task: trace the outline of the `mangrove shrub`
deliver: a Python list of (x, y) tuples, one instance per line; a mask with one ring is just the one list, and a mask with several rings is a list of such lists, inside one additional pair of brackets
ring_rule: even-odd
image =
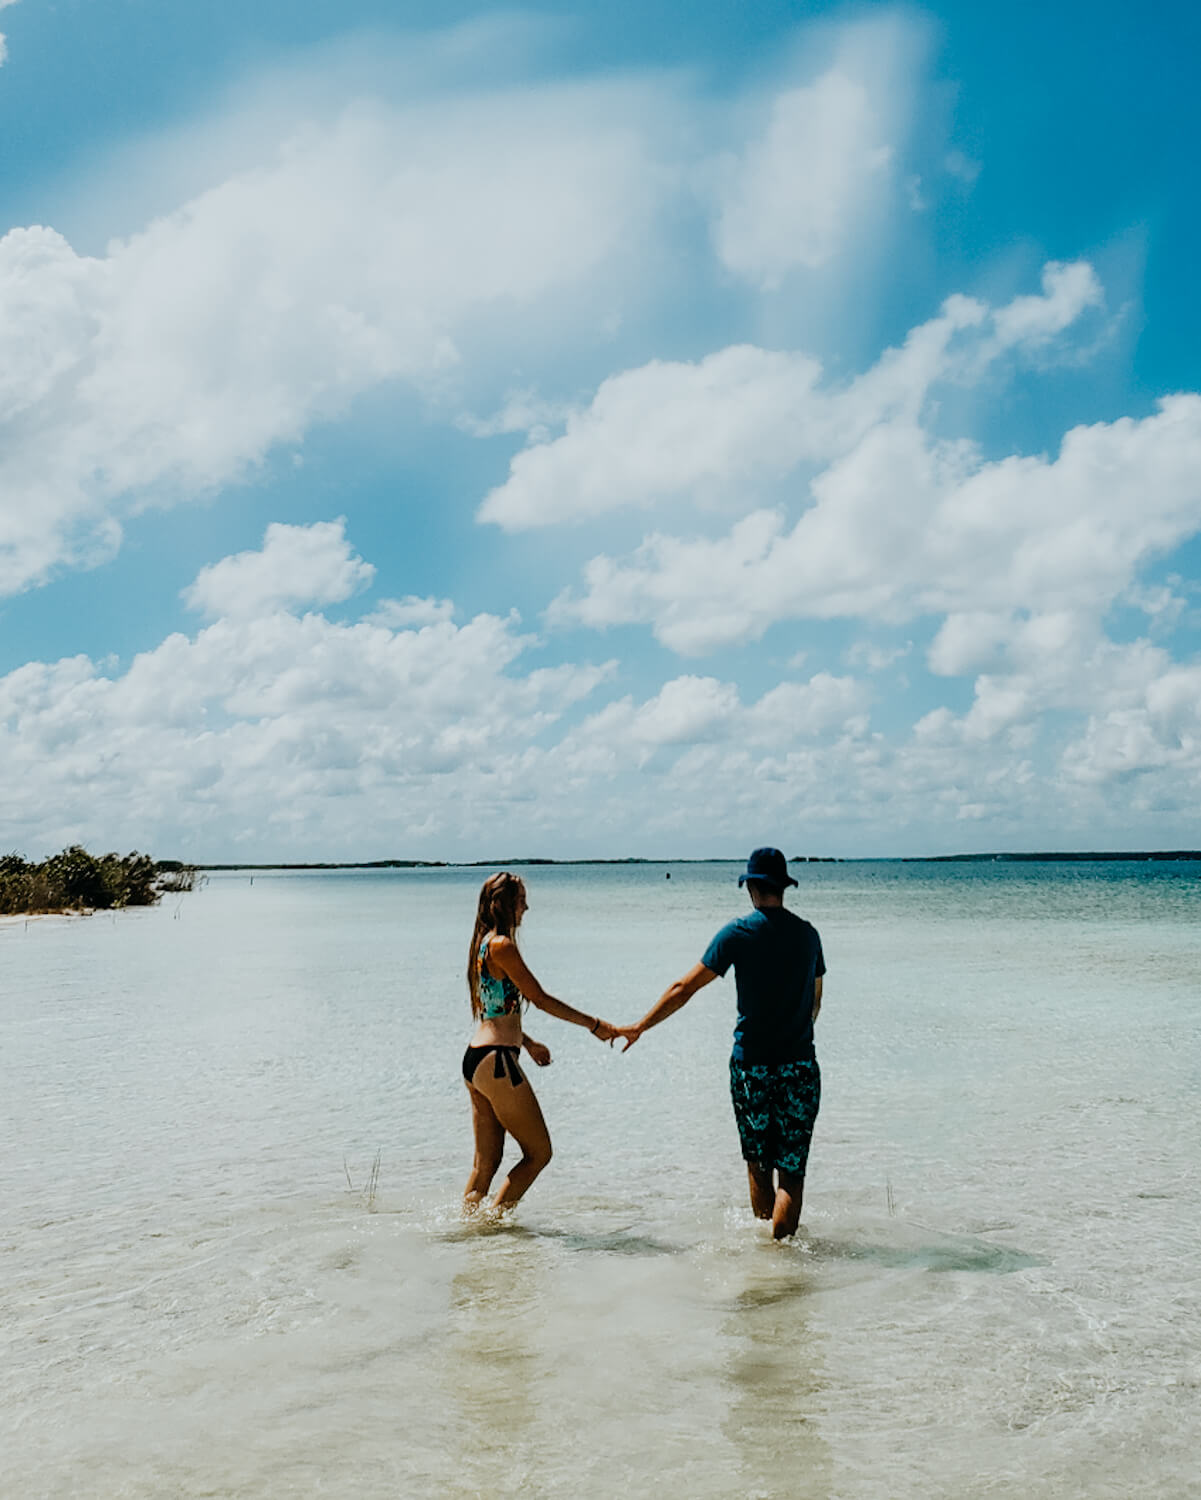
[(0, 914), (80, 910), (99, 910), (151, 905), (158, 900), (157, 865), (149, 856), (136, 852), (121, 857), (113, 852), (96, 857), (77, 844), (39, 863), (29, 863), (16, 853), (0, 857)]

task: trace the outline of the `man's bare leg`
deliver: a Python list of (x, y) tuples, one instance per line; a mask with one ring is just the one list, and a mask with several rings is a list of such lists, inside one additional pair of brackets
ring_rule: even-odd
[(756, 1162), (747, 1161), (747, 1168), (752, 1211), (758, 1219), (769, 1220), (773, 1218), (776, 1196), (772, 1169)]
[(804, 1178), (781, 1170), (778, 1174), (778, 1181), (771, 1213), (773, 1237), (777, 1240), (793, 1236), (799, 1224), (802, 1205)]

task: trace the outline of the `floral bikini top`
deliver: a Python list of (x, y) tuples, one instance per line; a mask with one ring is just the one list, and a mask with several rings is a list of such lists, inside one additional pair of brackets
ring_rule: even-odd
[(520, 1010), (521, 995), (515, 984), (506, 976), (499, 979), (493, 977), (484, 969), (488, 954), (489, 939), (485, 938), (479, 949), (479, 995), (483, 1019), (496, 1019)]

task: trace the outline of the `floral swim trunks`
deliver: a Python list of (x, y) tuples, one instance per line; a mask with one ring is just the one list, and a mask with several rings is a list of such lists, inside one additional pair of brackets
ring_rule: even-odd
[(821, 1075), (816, 1059), (771, 1065), (747, 1064), (731, 1059), (730, 1068), (732, 1100), (744, 1159), (803, 1178), (821, 1097)]

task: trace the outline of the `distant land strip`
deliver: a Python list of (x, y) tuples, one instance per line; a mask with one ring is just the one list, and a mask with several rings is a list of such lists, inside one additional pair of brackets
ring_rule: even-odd
[(1201, 850), (1176, 850), (1172, 851), (1126, 851), (1058, 852), (1004, 852), (915, 857), (905, 857), (903, 862), (957, 862), (988, 861), (1007, 862), (1136, 861), (1184, 861), (1201, 859)]
[(570, 866), (681, 865), (737, 862), (723, 857), (699, 858), (659, 859), (637, 857), (558, 859), (535, 857), (511, 857), (506, 859), (465, 861), (394, 859), (370, 861), (287, 863), (280, 862), (262, 863), (197, 864), (190, 866), (198, 871), (384, 869), (506, 868), (512, 866)]
[[(309, 871), (369, 869), (439, 869), (506, 868), (512, 866), (592, 866), (667, 865), (678, 866), (720, 863), (741, 863), (743, 856), (699, 858), (653, 858), (639, 857), (558, 859), (534, 857), (465, 861), (391, 859), (368, 861), (322, 862), (217, 863), (188, 865), (194, 870), (208, 872), (253, 871)], [(1201, 850), (1151, 851), (986, 852), (945, 855), (874, 857), (792, 856), (790, 863), (897, 863), (1172, 861), (1201, 861)], [(178, 861), (160, 861), (160, 868), (178, 867)]]

